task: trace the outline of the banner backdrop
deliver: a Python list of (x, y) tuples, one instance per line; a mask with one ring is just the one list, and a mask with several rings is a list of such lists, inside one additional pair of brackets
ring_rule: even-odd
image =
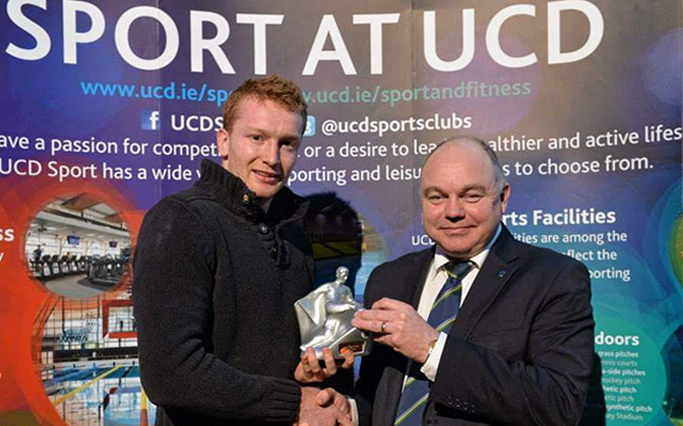
[(370, 271), (380, 263), (432, 243), (422, 231), (418, 188), (423, 158), (440, 141), (455, 135), (476, 135), (499, 153), (513, 194), (504, 222), (519, 240), (552, 248), (582, 261), (590, 268), (595, 316), (596, 374), (583, 423), (617, 425), (683, 425), (683, 322), (681, 200), (682, 7), (680, 0), (444, 1), (345, 1), (142, 1), (8, 0), (0, 19), (0, 104), (3, 112), (0, 149), (0, 425), (144, 425), (154, 422), (154, 408), (139, 384), (130, 261), (143, 214), (162, 197), (192, 185), (202, 159), (218, 160), (213, 134), (222, 125), (221, 104), (243, 79), (276, 72), (301, 84), (310, 108), (304, 142), (290, 185), (298, 193), (338, 199), (341, 210), (320, 209), (311, 220), (310, 229), (346, 229), (349, 209), (362, 227), (362, 244), (354, 245), (353, 236), (313, 235), (321, 280), (353, 257), (356, 295), (361, 296)]

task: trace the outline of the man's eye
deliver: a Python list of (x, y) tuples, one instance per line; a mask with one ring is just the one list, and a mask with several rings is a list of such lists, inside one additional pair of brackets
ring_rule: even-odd
[(258, 142), (262, 140), (263, 139), (261, 135), (251, 135), (250, 138), (254, 141)]
[(467, 202), (476, 202), (482, 199), (483, 198), (483, 194), (475, 193), (471, 194), (469, 194), (465, 195), (464, 200)]
[(430, 201), (435, 202), (439, 201), (443, 199), (443, 196), (439, 195), (431, 195), (426, 198)]
[(280, 144), (283, 146), (290, 149), (297, 149), (298, 145), (295, 141), (289, 140), (285, 140)]

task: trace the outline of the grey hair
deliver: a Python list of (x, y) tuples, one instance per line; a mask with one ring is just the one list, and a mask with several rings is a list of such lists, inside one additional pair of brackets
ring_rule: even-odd
[(486, 153), (493, 166), (496, 184), (499, 194), (502, 192), (507, 183), (504, 171), (494, 150), (483, 140), (473, 136), (458, 136), (444, 140), (438, 143), (434, 150), (429, 153), (425, 159), (423, 166), (424, 167), (433, 154), (445, 145), (465, 141), (474, 142)]

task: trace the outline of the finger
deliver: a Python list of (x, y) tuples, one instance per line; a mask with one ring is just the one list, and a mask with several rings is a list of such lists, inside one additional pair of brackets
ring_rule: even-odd
[(314, 375), (319, 375), (322, 371), (322, 369), (316, 355), (315, 350), (311, 347), (307, 347), (306, 350), (307, 365), (308, 363), (310, 373)]
[(353, 422), (352, 422), (348, 413), (340, 413), (339, 417), (337, 419), (338, 424), (342, 426), (354, 426)]
[(301, 359), (300, 363), (301, 365), (301, 369), (305, 376), (308, 376), (312, 374), (310, 370), (310, 367), (308, 359), (305, 352), (301, 354)]
[(333, 403), (334, 401), (334, 394), (328, 389), (324, 389), (319, 392), (316, 396), (315, 401), (318, 406), (322, 407), (326, 407)]
[(311, 373), (318, 374), (321, 370), (320, 364), (317, 355), (316, 350), (311, 347), (307, 347), (306, 351), (306, 355), (307, 363), (310, 369)]
[(340, 426), (354, 426), (353, 422), (345, 415), (344, 415), (342, 419), (338, 420)]
[(337, 366), (331, 350), (326, 346), (323, 350), (323, 357), (325, 364), (325, 375), (328, 377), (336, 374), (337, 370)]
[(349, 403), (347, 399), (344, 395), (337, 393), (335, 396), (334, 401), (334, 405), (338, 408), (340, 412), (346, 415), (348, 415), (350, 411), (350, 407)]
[(313, 378), (314, 374), (312, 373), (308, 358), (305, 352), (301, 354), (301, 363), (300, 361), (301, 369), (302, 374), (303, 372), (304, 379), (308, 380)]
[[(362, 330), (371, 332), (377, 334), (386, 334), (390, 332), (390, 326), (391, 322), (388, 320), (364, 320), (354, 319), (351, 324)], [(384, 329), (382, 326), (384, 323)]]
[[(383, 322), (389, 322), (399, 320), (402, 313), (397, 311), (381, 310), (367, 310), (365, 314), (361, 315), (357, 314), (354, 318), (354, 320), (375, 321), (379, 322), (380, 324)], [(353, 319), (352, 322), (353, 325)]]
[(341, 352), (344, 357), (344, 361), (342, 365), (341, 366), (342, 369), (350, 369), (353, 365), (355, 357), (354, 356), (353, 351), (347, 348), (346, 348), (341, 351)]
[(368, 310), (360, 311), (355, 314), (354, 318), (358, 319), (369, 320), (386, 320), (391, 314), (385, 310), (372, 309)]
[(383, 298), (375, 302), (372, 306), (372, 310), (401, 310), (412, 309), (412, 306), (408, 304), (394, 299), (388, 298)]
[(377, 332), (381, 331), (381, 321), (371, 320), (367, 320), (356, 318), (352, 321), (352, 325), (362, 330), (372, 332)]

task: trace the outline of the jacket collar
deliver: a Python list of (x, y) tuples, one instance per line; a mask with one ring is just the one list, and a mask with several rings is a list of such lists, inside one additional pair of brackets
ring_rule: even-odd
[(213, 161), (204, 159), (201, 164), (201, 177), (194, 185), (206, 189), (216, 196), (216, 201), (238, 216), (243, 218), (250, 222), (256, 223), (265, 222), (272, 225), (293, 221), (297, 221), (302, 219), (308, 206), (306, 199), (295, 194), (288, 187), (283, 187), (274, 197), (266, 214), (260, 204), (261, 200), (254, 192), (249, 189), (243, 181)]

